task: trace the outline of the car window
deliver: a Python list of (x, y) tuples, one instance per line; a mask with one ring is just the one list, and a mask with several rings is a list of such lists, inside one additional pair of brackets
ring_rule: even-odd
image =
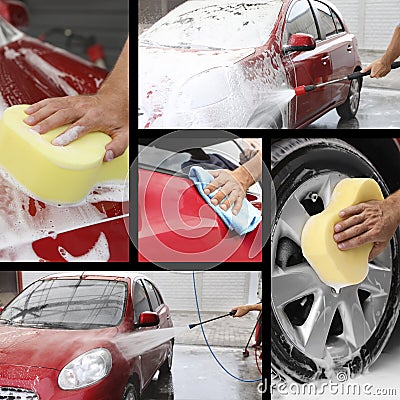
[(136, 325), (139, 321), (139, 317), (142, 312), (151, 311), (152, 311), (146, 292), (143, 286), (141, 281), (137, 281), (135, 284), (134, 289), (133, 301), (134, 305), (134, 322)]
[(176, 47), (200, 49), (214, 48), (221, 49), (237, 49), (259, 47), (267, 41), (275, 23), (282, 5), (282, 0), (265, 0), (261, 1), (255, 0), (239, 2), (233, 2), (229, 0), (193, 0), (185, 2), (171, 11), (138, 37), (142, 44), (156, 44), (168, 47)]
[(149, 297), (150, 303), (151, 301), (152, 310), (155, 311), (157, 310), (160, 305), (161, 305), (159, 301), (156, 293), (156, 289), (154, 287), (149, 281), (145, 280), (143, 280), (144, 284), (145, 287)]
[(334, 20), (337, 32), (344, 32), (345, 30), (345, 29), (342, 22), (340, 18), (335, 11), (331, 10), (332, 15)]
[(317, 1), (315, 2), (320, 18), (321, 26), (321, 30), (325, 33), (326, 37), (332, 36), (332, 35), (336, 34), (336, 28), (332, 14), (330, 8), (325, 4), (321, 2)]
[(317, 41), (318, 37), (318, 33), (313, 13), (307, 0), (300, 0), (296, 1), (290, 9), (288, 13), (283, 39), (285, 44), (287, 44), (291, 35), (298, 33), (303, 33), (312, 35)]
[(74, 329), (93, 329), (120, 325), (125, 311), (127, 286), (125, 282), (110, 280), (80, 279), (53, 279), (49, 280), (41, 280), (32, 284), (13, 300), (1, 314), (0, 319), (9, 320), (11, 324), (25, 325), (36, 325), (40, 327)]

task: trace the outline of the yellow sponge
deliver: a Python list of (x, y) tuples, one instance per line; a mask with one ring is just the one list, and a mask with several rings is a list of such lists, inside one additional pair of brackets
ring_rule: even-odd
[(383, 196), (379, 186), (375, 180), (367, 178), (346, 178), (339, 182), (335, 187), (328, 205), (322, 213), (313, 216), (307, 221), (303, 229), (301, 239), (301, 246), (304, 256), (324, 283), (338, 290), (342, 287), (358, 284), (364, 280), (368, 273), (368, 256), (373, 246), (371, 242), (356, 248), (344, 251), (339, 250), (333, 237), (334, 233), (334, 225), (340, 221), (339, 212), (345, 208), (363, 202), (373, 200), (383, 200)]
[(35, 198), (48, 203), (59, 204), (70, 204), (82, 201), (96, 184), (108, 181), (125, 181), (129, 168), (128, 149), (120, 156), (108, 162), (102, 162), (105, 152), (105, 145), (112, 140), (107, 134), (100, 132), (95, 132), (87, 134), (65, 146), (56, 146), (51, 144), (52, 140), (66, 129), (69, 125), (57, 128), (42, 135), (32, 130), (30, 126), (24, 123), (23, 119), (28, 116), (23, 111), (30, 105), (16, 105), (6, 109), (0, 121), (0, 165)]

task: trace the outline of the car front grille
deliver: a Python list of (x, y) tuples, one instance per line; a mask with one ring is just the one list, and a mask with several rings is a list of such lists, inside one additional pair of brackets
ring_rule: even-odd
[(0, 387), (0, 400), (40, 400), (38, 395), (34, 392), (19, 388), (5, 387)]

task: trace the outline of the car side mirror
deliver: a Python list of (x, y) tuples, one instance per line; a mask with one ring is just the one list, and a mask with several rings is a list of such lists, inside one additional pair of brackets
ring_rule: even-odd
[(314, 38), (312, 35), (301, 33), (296, 33), (298, 34), (293, 34), (290, 36), (288, 45), (284, 45), (282, 49), (283, 53), (286, 54), (290, 52), (297, 51), (308, 51), (312, 50), (316, 48), (316, 43)]
[(0, 0), (0, 15), (10, 23), (17, 28), (26, 27), (29, 25), (29, 15), (28, 10), (24, 3), (20, 1), (14, 0)]
[(142, 312), (139, 317), (139, 322), (134, 326), (137, 327), (148, 327), (155, 326), (159, 325), (160, 322), (158, 314), (154, 312), (146, 311), (147, 312)]

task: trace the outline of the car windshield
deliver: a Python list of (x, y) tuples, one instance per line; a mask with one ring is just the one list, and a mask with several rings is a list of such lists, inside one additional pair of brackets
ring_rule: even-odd
[(230, 142), (225, 142), (206, 147), (201, 147), (176, 151), (172, 149), (159, 148), (151, 146), (147, 146), (139, 145), (138, 153), (139, 155), (138, 160), (140, 168), (160, 172), (167, 174), (185, 177), (187, 176), (191, 167), (195, 165), (200, 166), (207, 170), (214, 169), (219, 169), (223, 168), (232, 170), (238, 167), (237, 158), (231, 155), (239, 150), (232, 141)]
[(201, 49), (237, 49), (258, 47), (266, 42), (271, 32), (282, 5), (282, 0), (265, 0), (244, 2), (221, 0), (216, 1), (206, 0), (194, 0), (185, 2), (157, 22), (149, 29), (140, 35), (139, 40), (144, 44), (153, 44), (171, 47), (177, 47)]
[(18, 296), (5, 308), (0, 316), (0, 322), (16, 325), (50, 328), (75, 329), (95, 329), (115, 326), (119, 325), (123, 317), (125, 310), (127, 287), (126, 283), (120, 281), (110, 280), (78, 279), (50, 279), (37, 281), (31, 285)]
[(0, 18), (0, 46), (4, 46), (11, 42), (12, 42), (18, 39), (22, 36), (23, 36), (23, 33), (14, 27), (6, 21), (1, 17)]

